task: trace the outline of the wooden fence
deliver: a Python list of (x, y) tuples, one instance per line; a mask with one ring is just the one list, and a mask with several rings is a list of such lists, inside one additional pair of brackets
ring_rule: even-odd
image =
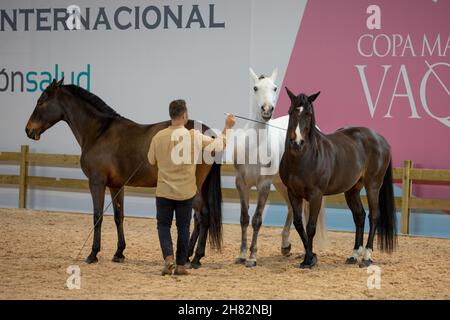
[[(26, 208), (27, 198), (27, 191), (29, 187), (61, 190), (66, 191), (87, 191), (89, 187), (86, 179), (72, 179), (53, 177), (29, 176), (28, 171), (29, 166), (39, 166), (73, 168), (80, 168), (80, 157), (76, 155), (30, 153), (28, 145), (21, 145), (21, 152), (0, 152), (0, 164), (7, 165), (19, 165), (19, 175), (0, 175), (0, 185), (6, 185), (19, 186), (19, 208)], [(406, 234), (410, 232), (411, 209), (419, 209), (437, 211), (450, 211), (450, 199), (418, 198), (412, 196), (412, 184), (450, 185), (450, 170), (424, 169), (413, 168), (412, 160), (405, 160), (403, 168), (394, 168), (394, 181), (402, 184), (402, 197), (395, 197), (396, 207), (401, 209), (401, 233)], [(341, 195), (326, 196), (326, 207), (346, 207), (345, 197)], [(240, 197), (236, 188), (222, 188), (224, 202), (238, 202)], [(146, 188), (126, 187), (125, 191), (134, 195), (143, 196), (154, 196), (154, 188)], [(278, 192), (271, 190), (268, 201), (273, 204), (286, 204)], [(222, 170), (222, 176), (234, 176), (234, 168), (230, 165), (223, 165)], [(256, 201), (256, 191), (252, 190), (250, 196), (252, 202)], [(362, 200), (363, 204), (367, 207), (367, 198), (363, 195)]]

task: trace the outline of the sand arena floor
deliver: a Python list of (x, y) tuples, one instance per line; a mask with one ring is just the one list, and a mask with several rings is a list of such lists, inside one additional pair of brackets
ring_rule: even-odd
[[(116, 229), (111, 215), (104, 218), (102, 234), (102, 250), (97, 264), (87, 265), (82, 260), (88, 255), (91, 243), (90, 239), (79, 260), (73, 260), (92, 226), (92, 215), (12, 209), (0, 209), (0, 299), (450, 299), (450, 239), (440, 239), (399, 236), (398, 249), (392, 256), (375, 251), (374, 260), (381, 269), (381, 289), (367, 289), (367, 271), (354, 265), (345, 265), (344, 260), (352, 252), (353, 233), (329, 232), (330, 244), (328, 249), (318, 253), (319, 265), (311, 270), (302, 270), (298, 268), (302, 251), (298, 235), (292, 230), (293, 255), (287, 258), (280, 255), (280, 228), (262, 227), (259, 238), (258, 266), (250, 269), (233, 263), (239, 247), (240, 225), (224, 225), (224, 248), (220, 254), (208, 248), (202, 269), (192, 270), (188, 277), (160, 276), (162, 261), (154, 219), (125, 218), (125, 233), (127, 241), (126, 258), (125, 263), (118, 264), (111, 261), (116, 248)], [(66, 286), (66, 267), (77, 263), (81, 269), (81, 290), (69, 290)]]

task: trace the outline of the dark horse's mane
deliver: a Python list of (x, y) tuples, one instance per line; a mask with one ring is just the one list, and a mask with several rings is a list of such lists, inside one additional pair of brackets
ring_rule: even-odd
[(94, 94), (88, 91), (81, 87), (71, 84), (69, 85), (63, 85), (63, 88), (67, 89), (69, 92), (87, 102), (90, 107), (91, 105), (94, 109), (103, 114), (113, 118), (122, 117), (116, 111), (109, 106), (100, 98)]

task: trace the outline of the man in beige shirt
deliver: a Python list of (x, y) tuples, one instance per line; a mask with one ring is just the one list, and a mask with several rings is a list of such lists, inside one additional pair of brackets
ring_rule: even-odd
[[(161, 275), (172, 274), (174, 268), (174, 273), (178, 275), (188, 274), (184, 266), (187, 260), (189, 241), (189, 229), (192, 212), (192, 203), (197, 190), (195, 173), (197, 160), (202, 150), (207, 149), (221, 151), (225, 148), (227, 137), (227, 130), (233, 128), (236, 118), (232, 115), (227, 116), (222, 133), (215, 139), (205, 135), (194, 129), (188, 130), (184, 127), (188, 120), (187, 108), (184, 100), (175, 100), (170, 103), (169, 110), (171, 121), (171, 126), (158, 132), (153, 138), (149, 148), (148, 159), (150, 164), (158, 166), (158, 180), (156, 190), (157, 224), (158, 234), (165, 264)], [(170, 232), (174, 211), (175, 213), (178, 234), (176, 256), (176, 268), (174, 264), (173, 246)]]

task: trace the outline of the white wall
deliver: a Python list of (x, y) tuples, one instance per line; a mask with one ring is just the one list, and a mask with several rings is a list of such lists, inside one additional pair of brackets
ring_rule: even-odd
[[(86, 65), (90, 64), (90, 90), (99, 96), (120, 114), (139, 123), (150, 123), (166, 120), (168, 116), (168, 102), (180, 97), (187, 101), (191, 118), (201, 120), (214, 128), (223, 127), (223, 111), (247, 115), (251, 99), (252, 85), (247, 69), (252, 66), (257, 73), (269, 74), (276, 65), (279, 69), (278, 83), (282, 82), (306, 1), (272, 1), (264, 0), (228, 1), (223, 0), (197, 1), (172, 1), (152, 1), (151, 5), (161, 8), (166, 4), (175, 9), (182, 3), (185, 22), (193, 4), (199, 4), (206, 24), (209, 18), (209, 4), (215, 4), (215, 22), (225, 22), (225, 28), (210, 28), (200, 29), (196, 23), (189, 29), (176, 28), (148, 30), (141, 25), (141, 30), (108, 30), (48, 31), (36, 31), (35, 19), (30, 18), (30, 31), (23, 31), (23, 21), (18, 20), (18, 31), (11, 31), (7, 25), (4, 31), (0, 31), (0, 69), (5, 68), (6, 73), (53, 70), (56, 63), (64, 71), (85, 71)], [(38, 142), (26, 138), (24, 128), (41, 92), (19, 92), (15, 91), (0, 92), (0, 151), (18, 151), (21, 144), (29, 144), (31, 151), (58, 153), (80, 154), (80, 149), (66, 123), (59, 123), (42, 135)], [(83, 11), (86, 6), (91, 7), (91, 20), (95, 20), (97, 8), (104, 6), (110, 18), (119, 6), (144, 8), (150, 4), (146, 1), (23, 1), (1, 1), (0, 8), (11, 14), (13, 9), (42, 8), (63, 8), (76, 2)], [(78, 194), (50, 191), (31, 191), (28, 198), (29, 207), (34, 208), (79, 211), (90, 211), (92, 207), (89, 193)], [(70, 169), (30, 168), (30, 174), (78, 178), (84, 177), (81, 171)], [(127, 213), (153, 211), (152, 200), (127, 197)], [(0, 206), (16, 206), (17, 190), (3, 187), (0, 191)], [(14, 167), (0, 166), (0, 173), (14, 172)], [(0, 75), (0, 89), (4, 85)], [(238, 122), (238, 126), (243, 126), (245, 122)], [(126, 21), (126, 14), (120, 17)]]

